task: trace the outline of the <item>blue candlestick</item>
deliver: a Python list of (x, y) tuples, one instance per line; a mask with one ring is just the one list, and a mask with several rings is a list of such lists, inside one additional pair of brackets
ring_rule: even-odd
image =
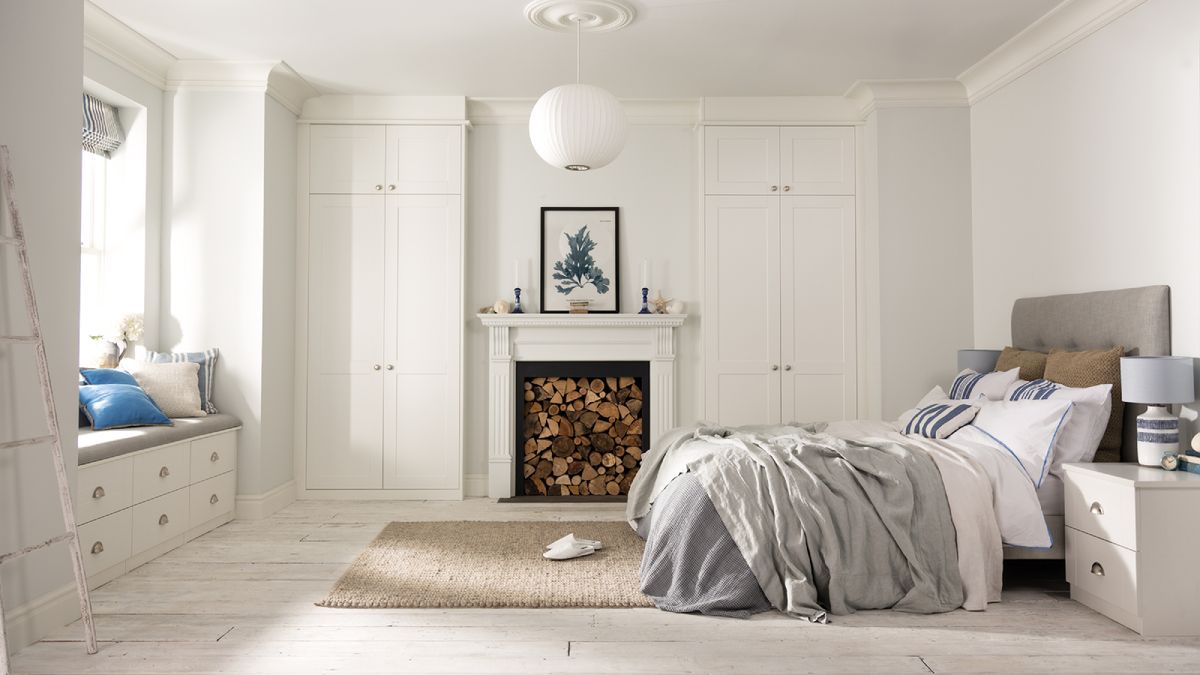
[(521, 290), (518, 286), (518, 288), (514, 288), (515, 302), (512, 312), (514, 314), (519, 314), (524, 312), (521, 306)]
[(649, 310), (648, 303), (648, 288), (643, 287), (641, 290), (642, 298), (642, 305), (641, 309), (637, 314), (649, 314), (653, 313)]

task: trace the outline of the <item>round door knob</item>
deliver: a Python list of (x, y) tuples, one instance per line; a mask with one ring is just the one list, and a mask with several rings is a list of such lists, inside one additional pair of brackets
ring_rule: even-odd
[(381, 191), (383, 188), (384, 187), (380, 184), (378, 184), (374, 186), (374, 189), (377, 191)]
[(1091, 574), (1102, 577), (1106, 575), (1103, 566), (1099, 562), (1094, 562), (1091, 567)]
[(92, 497), (94, 499), (100, 499), (106, 496), (106, 492), (102, 486), (97, 486), (93, 492)]
[(170, 476), (170, 472), (168, 466), (162, 466), (159, 473), (160, 478), (165, 478)]
[(778, 191), (778, 186), (774, 185), (773, 185), (771, 186), (770, 187), (770, 191), (774, 192)]
[(386, 366), (386, 370), (391, 371), (395, 369), (395, 367), (393, 364), (389, 364)]
[(789, 192), (790, 190), (790, 186), (784, 186), (783, 190), (786, 192)]
[(210, 462), (214, 463), (219, 461), (220, 457), (218, 453), (219, 452), (214, 451), (210, 456)]
[(161, 526), (165, 526), (169, 523), (169, 519), (166, 514), (162, 514), (158, 520), (158, 524)]
[(772, 372), (773, 371), (777, 371), (779, 370), (779, 366), (777, 364), (773, 364), (771, 367)]
[(1099, 502), (1093, 502), (1090, 507), (1090, 512), (1095, 515), (1104, 515), (1104, 510)]
[(91, 548), (91, 552), (94, 556), (104, 552), (104, 547), (102, 541), (96, 541)]
[(214, 493), (210, 498), (210, 504), (213, 505), (218, 504), (219, 500), (218, 496)]
[(376, 364), (373, 366), (373, 370), (377, 371), (381, 370), (381, 366), (380, 364)]
[(785, 371), (790, 371), (792, 370), (792, 366), (789, 364), (790, 365), (786, 365), (784, 368)]
[(396, 185), (392, 184), (389, 184), (388, 186), (388, 190), (391, 191), (397, 190), (396, 189)]

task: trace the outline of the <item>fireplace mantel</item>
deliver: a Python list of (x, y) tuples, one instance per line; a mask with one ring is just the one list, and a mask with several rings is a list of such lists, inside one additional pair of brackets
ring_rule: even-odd
[(674, 330), (685, 323), (687, 315), (627, 314), (479, 314), (478, 319), (489, 331), (489, 466), (488, 493), (491, 498), (512, 497), (515, 493), (516, 434), (514, 425), (516, 400), (515, 361), (647, 361), (650, 365), (652, 406), (650, 412), (648, 440), (675, 426), (675, 349)]

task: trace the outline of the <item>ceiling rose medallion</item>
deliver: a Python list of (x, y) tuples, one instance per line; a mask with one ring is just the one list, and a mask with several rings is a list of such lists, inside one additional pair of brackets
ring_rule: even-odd
[(615, 159), (623, 148), (627, 131), (627, 119), (621, 103), (610, 93), (602, 88), (580, 83), (580, 45), (582, 32), (609, 32), (627, 26), (635, 16), (631, 7), (615, 0), (536, 0), (525, 7), (526, 18), (534, 25), (547, 30), (564, 31), (573, 30), (576, 34), (576, 83), (557, 86), (542, 95), (532, 109), (529, 125), (530, 139), (537, 154), (550, 165), (573, 171), (584, 171), (605, 166)]

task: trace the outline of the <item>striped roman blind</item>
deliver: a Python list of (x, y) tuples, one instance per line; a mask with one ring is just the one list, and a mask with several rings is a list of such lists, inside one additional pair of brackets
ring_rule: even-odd
[(120, 146), (124, 139), (124, 133), (121, 127), (117, 109), (113, 106), (85, 93), (83, 97), (82, 124), (82, 148), (87, 151), (107, 157)]

